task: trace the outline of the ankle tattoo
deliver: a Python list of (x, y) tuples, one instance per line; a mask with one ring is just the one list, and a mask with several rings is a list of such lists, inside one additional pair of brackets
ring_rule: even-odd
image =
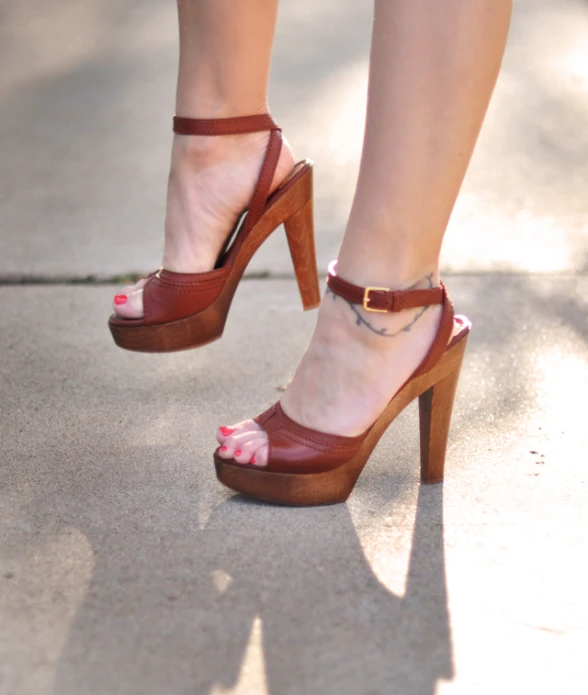
[[(341, 298), (350, 308), (355, 316), (355, 323), (359, 328), (364, 327), (376, 335), (387, 338), (393, 338), (404, 332), (410, 332), (411, 329), (429, 308), (429, 304), (425, 306), (417, 312), (413, 318), (403, 327), (393, 333), (389, 333), (386, 327), (379, 329), (370, 323), (360, 311), (357, 305), (345, 299), (340, 297), (334, 293), (327, 287), (326, 291), (326, 295), (331, 297), (334, 302)], [(433, 272), (425, 278), (428, 283), (428, 289), (433, 289)]]

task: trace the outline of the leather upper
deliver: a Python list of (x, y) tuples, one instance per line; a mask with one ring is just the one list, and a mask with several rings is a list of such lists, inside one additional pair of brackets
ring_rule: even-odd
[(266, 470), (274, 472), (299, 473), (317, 473), (332, 470), (341, 465), (357, 452), (368, 433), (366, 432), (356, 437), (348, 437), (318, 432), (300, 425), (286, 415), (278, 401), (264, 413), (254, 419), (264, 429), (268, 436), (269, 445), (268, 464)]
[(209, 272), (192, 274), (175, 273), (162, 269), (150, 277), (143, 290), (144, 315), (144, 324), (152, 325), (181, 319), (204, 310), (208, 306), (217, 298), (223, 287), (229, 272), (229, 267), (223, 267)]

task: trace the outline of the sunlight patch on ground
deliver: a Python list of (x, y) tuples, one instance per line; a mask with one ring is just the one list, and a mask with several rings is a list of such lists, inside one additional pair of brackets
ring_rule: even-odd
[(576, 458), (578, 447), (581, 446), (586, 435), (586, 412), (584, 406), (584, 395), (588, 387), (588, 362), (577, 352), (571, 354), (569, 351), (556, 346), (536, 356), (537, 380), (536, 385), (537, 401), (544, 410), (543, 420), (547, 429), (558, 434), (558, 438), (551, 443), (558, 460), (565, 459), (567, 455)]
[(265, 661), (263, 651), (262, 626), (260, 618), (256, 618), (253, 623), (249, 641), (244, 656), (243, 661), (237, 682), (235, 686), (230, 688), (217, 687), (212, 691), (212, 695), (253, 695), (263, 695), (268, 692), (265, 668)]
[(418, 489), (414, 486), (404, 492), (402, 499), (402, 514), (400, 518), (393, 508), (378, 521), (378, 529), (370, 528), (370, 533), (364, 533), (358, 529), (366, 559), (370, 565), (374, 574), (382, 585), (398, 598), (404, 597), (406, 591), (409, 569), (417, 501)]
[(231, 576), (222, 569), (217, 569), (212, 572), (212, 581), (218, 594), (222, 594), (226, 592), (233, 580)]

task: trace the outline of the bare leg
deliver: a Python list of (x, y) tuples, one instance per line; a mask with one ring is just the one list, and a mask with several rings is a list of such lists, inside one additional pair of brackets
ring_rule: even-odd
[(204, 118), (218, 118), (268, 112), (267, 91), (271, 54), (277, 11), (277, 0), (213, 0), (178, 0), (180, 51), (176, 105), (176, 112), (181, 115)]
[[(194, 118), (218, 118), (249, 115), (268, 112), (267, 89), (271, 53), (278, 0), (178, 0), (180, 52), (176, 105), (176, 114)], [(263, 157), (269, 133), (255, 133), (245, 135), (216, 137), (174, 136), (168, 189), (163, 267), (176, 272), (204, 272), (213, 268), (223, 243), (241, 212), (247, 207)], [(142, 282), (123, 290), (114, 306), (116, 313), (127, 318), (141, 317), (142, 313)], [(291, 149), (285, 141), (274, 180), (274, 189), (286, 178), (294, 163)]]
[[(376, 0), (371, 59), (366, 132), (357, 191), (340, 253), (338, 271), (342, 277), (357, 284), (403, 289), (438, 285), (438, 260), (443, 235), (472, 153), (500, 67), (510, 20), (511, 0)], [(375, 421), (393, 395), (423, 359), (437, 333), (440, 307), (430, 308), (419, 316), (417, 310), (388, 315), (368, 314), (356, 307), (368, 324), (357, 325), (356, 314), (346, 302), (328, 294), (321, 305), (316, 330), (292, 382), (282, 398), (282, 407), (294, 420), (320, 431), (346, 435), (360, 434)], [(225, 448), (221, 455), (244, 463), (267, 464), (266, 436), (253, 421), (245, 421), (228, 430), (219, 430), (216, 437)], [(389, 337), (383, 337), (377, 333), (384, 327)]]

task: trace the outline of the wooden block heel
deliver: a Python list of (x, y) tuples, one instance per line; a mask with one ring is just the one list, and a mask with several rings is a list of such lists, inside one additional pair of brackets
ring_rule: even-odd
[(459, 360), (455, 369), (447, 376), (440, 380), (419, 396), (420, 453), (421, 461), (421, 481), (428, 484), (442, 482), (444, 475), (444, 465), (454, 400), (467, 340), (467, 334), (459, 343)]
[(338, 277), (332, 263), (327, 283), (330, 290), (350, 302), (362, 305), (367, 311), (396, 312), (411, 308), (442, 304), (442, 313), (437, 335), (428, 353), (417, 369), (393, 397), (384, 411), (368, 430), (356, 437), (346, 437), (319, 432), (303, 426), (288, 417), (279, 402), (254, 420), (266, 431), (269, 446), (267, 467), (262, 468), (221, 458), (218, 448), (213, 458), (218, 479), (228, 487), (245, 495), (280, 504), (301, 506), (333, 504), (347, 499), (380, 438), (399, 413), (418, 397), (419, 401), (421, 444), (421, 476), (424, 483), (440, 482), (442, 478), (453, 402), (467, 340), (471, 325), (467, 318), (455, 315), (444, 285), (426, 290), (391, 291), (379, 288), (365, 288), (353, 285)]
[(299, 290), (304, 310), (309, 310), (317, 307), (320, 303), (320, 296), (314, 238), (313, 207), (312, 196), (307, 203), (296, 213), (284, 222), (285, 229)]
[(204, 120), (174, 117), (174, 132), (183, 135), (224, 135), (270, 131), (267, 150), (249, 206), (221, 252), (214, 269), (208, 272), (191, 274), (176, 273), (163, 269), (149, 275), (143, 289), (144, 316), (139, 319), (125, 319), (115, 314), (109, 318), (109, 327), (116, 344), (125, 349), (143, 352), (168, 352), (198, 347), (221, 337), (233, 297), (239, 282), (252, 256), (272, 232), (284, 223), (304, 308), (309, 309), (318, 305), (318, 278), (314, 249), (312, 210), (312, 161), (300, 161), (276, 191), (270, 192), (282, 145), (281, 131), (270, 116), (266, 114), (246, 117)]

